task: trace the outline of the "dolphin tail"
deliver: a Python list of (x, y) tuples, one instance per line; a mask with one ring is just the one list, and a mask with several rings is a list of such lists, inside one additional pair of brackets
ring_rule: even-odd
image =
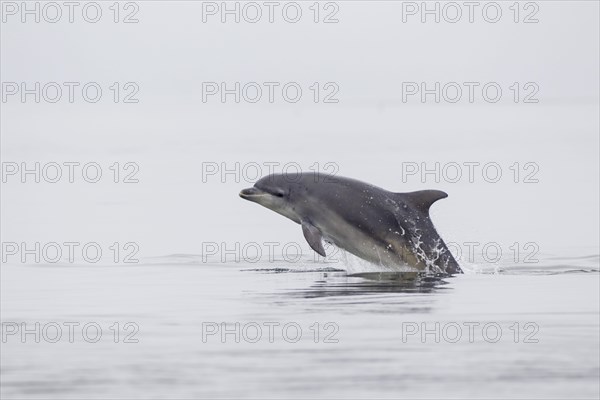
[[(448, 197), (445, 192), (436, 190), (425, 190), (416, 192), (402, 193), (394, 193), (394, 201), (397, 203), (392, 211), (396, 217), (398, 224), (404, 229), (403, 224), (412, 223), (412, 228), (406, 225), (406, 229), (410, 232), (420, 231), (421, 233), (413, 237), (413, 251), (415, 256), (423, 262), (426, 266), (430, 266), (434, 265), (441, 270), (451, 274), (457, 274), (462, 273), (462, 270), (442, 239), (437, 232), (430, 218), (429, 211), (432, 204), (438, 200)], [(417, 212), (407, 223), (405, 214), (400, 212), (400, 207), (406, 207), (406, 202)], [(422, 232), (431, 232), (427, 236), (422, 236)], [(419, 213), (424, 218), (420, 218)]]

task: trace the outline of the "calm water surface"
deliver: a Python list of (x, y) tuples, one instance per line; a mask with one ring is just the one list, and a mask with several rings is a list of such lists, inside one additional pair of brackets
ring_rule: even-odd
[[(203, 263), (198, 256), (181, 255), (155, 258), (137, 266), (2, 266), (2, 319), (6, 336), (8, 322), (26, 323), (31, 330), (40, 321), (41, 343), (35, 343), (35, 335), (7, 335), (2, 346), (2, 398), (164, 398), (233, 397), (396, 398), (400, 397), (441, 398), (599, 398), (599, 289), (598, 256), (547, 259), (533, 267), (504, 265), (491, 268), (465, 267), (466, 274), (454, 277), (425, 277), (414, 274), (362, 273), (351, 275), (323, 264), (307, 262), (301, 265)], [(97, 323), (103, 335), (95, 344), (96, 333), (93, 325), (84, 337), (81, 329), (85, 323)], [(61, 326), (62, 337), (53, 344), (44, 339), (56, 337), (53, 322)], [(68, 322), (75, 322), (72, 344), (69, 339)]]

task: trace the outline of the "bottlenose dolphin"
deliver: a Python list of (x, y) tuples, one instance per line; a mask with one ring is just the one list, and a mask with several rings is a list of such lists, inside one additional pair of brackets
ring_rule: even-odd
[(331, 243), (365, 260), (388, 267), (410, 266), (427, 272), (456, 274), (462, 272), (458, 264), (435, 229), (429, 215), (429, 208), (435, 201), (448, 197), (445, 192), (434, 190), (427, 190), (405, 193), (394, 193), (354, 179), (320, 174), (316, 172), (305, 172), (298, 174), (274, 174), (263, 177), (251, 188), (242, 190), (239, 195), (244, 199), (255, 202), (280, 214), (301, 225), (304, 236), (311, 248), (322, 256), (326, 256), (322, 241)]

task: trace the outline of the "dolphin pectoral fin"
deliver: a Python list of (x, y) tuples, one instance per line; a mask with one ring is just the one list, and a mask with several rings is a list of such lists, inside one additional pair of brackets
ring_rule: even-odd
[(320, 231), (313, 225), (306, 221), (302, 221), (302, 230), (305, 238), (312, 249), (316, 252), (323, 257), (326, 257), (326, 254), (322, 244), (322, 236)]

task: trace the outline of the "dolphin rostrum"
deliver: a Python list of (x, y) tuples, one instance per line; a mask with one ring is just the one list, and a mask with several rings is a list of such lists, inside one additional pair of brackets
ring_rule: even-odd
[(405, 193), (391, 192), (357, 180), (342, 177), (303, 172), (299, 174), (274, 174), (263, 177), (251, 188), (240, 191), (241, 198), (255, 202), (280, 214), (301, 225), (304, 236), (312, 249), (322, 256), (326, 256), (322, 240), (332, 244), (370, 262), (388, 267), (410, 266), (427, 272), (456, 274), (462, 272), (458, 264), (435, 229), (429, 215), (429, 208), (435, 201), (448, 197), (445, 192), (434, 190), (427, 190)]

